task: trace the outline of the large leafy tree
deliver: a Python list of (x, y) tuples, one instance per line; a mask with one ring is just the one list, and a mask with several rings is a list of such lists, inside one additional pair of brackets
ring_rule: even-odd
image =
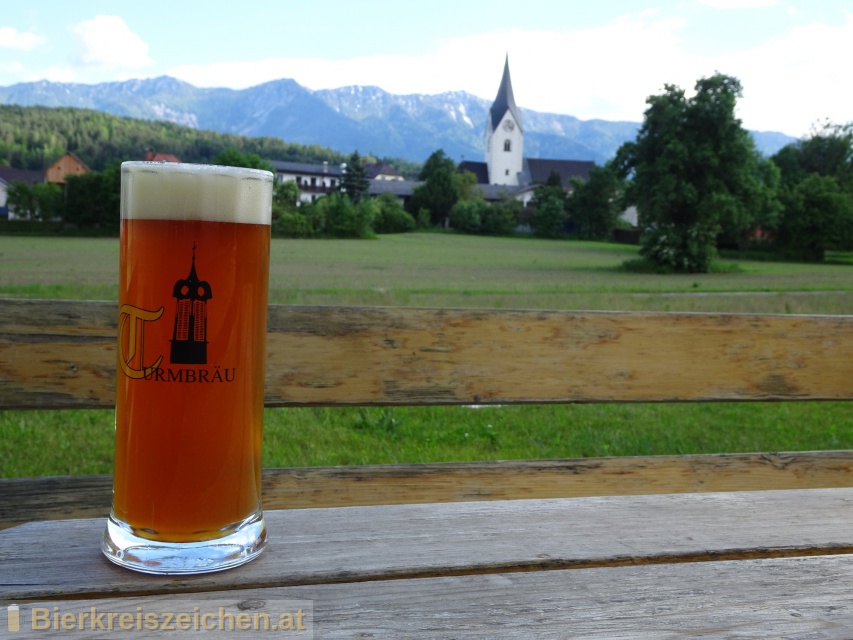
[(456, 168), (454, 162), (446, 156), (443, 150), (439, 149), (431, 155), (424, 164), (418, 179), (424, 183), (415, 188), (412, 195), (407, 204), (407, 208), (413, 216), (419, 216), (422, 210), (428, 212), (430, 223), (434, 225), (443, 225), (449, 218), (451, 210), (459, 199), (459, 191), (468, 183), (468, 179), (456, 173)]
[(853, 247), (853, 124), (841, 125), (824, 123), (812, 129), (810, 135), (781, 149), (771, 160), (780, 168), (782, 187), (781, 191), (784, 210), (775, 228), (778, 242), (783, 250), (797, 258), (812, 261), (823, 261), (827, 248), (848, 249)]
[(751, 137), (734, 114), (737, 98), (741, 96), (741, 84), (736, 78), (720, 74), (697, 81), (695, 96), (688, 98), (682, 89), (667, 84), (663, 94), (649, 97), (643, 123), (635, 142), (623, 145), (617, 153), (617, 164), (622, 174), (631, 177), (626, 198), (638, 206), (640, 224), (644, 231), (641, 241), (641, 253), (656, 264), (679, 272), (707, 272), (716, 251), (716, 238), (723, 228), (745, 232), (753, 222), (751, 206), (758, 196), (759, 185), (758, 157)]
[(853, 193), (853, 123), (842, 125), (825, 122), (814, 127), (808, 136), (781, 149), (772, 159), (780, 168), (783, 184), (794, 185), (811, 174), (835, 178), (843, 190)]
[(417, 180), (424, 181), (429, 180), (432, 176), (438, 172), (444, 172), (455, 173), (456, 166), (453, 160), (447, 157), (443, 149), (439, 149), (431, 154), (422, 167)]
[(572, 178), (572, 195), (566, 200), (569, 222), (575, 235), (581, 239), (598, 240), (608, 239), (616, 226), (618, 218), (622, 210), (622, 193), (624, 189), (624, 181), (620, 179), (613, 167), (609, 164), (602, 167), (595, 167), (590, 171), (589, 179), (585, 181), (579, 178)]
[(567, 193), (563, 186), (561, 177), (556, 171), (552, 171), (545, 183), (538, 185), (534, 190), (534, 194), (530, 204), (533, 210), (531, 218), (534, 235), (545, 238), (559, 238), (565, 233), (568, 217), (566, 209), (567, 201)]
[(782, 191), (785, 214), (779, 226), (779, 240), (783, 248), (794, 257), (811, 262), (823, 262), (826, 250), (830, 248), (848, 248), (853, 245), (853, 201), (849, 193), (844, 192), (835, 177), (812, 173), (793, 186), (789, 185)]

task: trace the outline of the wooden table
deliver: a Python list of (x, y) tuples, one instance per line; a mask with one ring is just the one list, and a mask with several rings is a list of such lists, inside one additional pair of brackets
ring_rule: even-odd
[[(217, 630), (203, 637), (229, 638), (300, 637), (355, 638), (852, 638), (853, 626), (853, 489), (832, 489), (479, 502), (292, 510), (267, 512), (271, 540), (265, 554), (249, 565), (225, 572), (189, 577), (139, 575), (115, 566), (102, 557), (97, 545), (105, 523), (96, 519), (31, 523), (0, 532), (0, 602), (20, 606), (21, 632), (7, 634), (6, 622), (0, 622), (0, 637), (127, 638), (191, 637), (199, 632), (136, 631), (136, 615), (224, 608), (226, 628), (240, 614), (268, 613), (275, 622), (286, 607), (302, 607), (304, 631)], [(85, 615), (92, 611), (129, 614), (133, 630), (90, 631)], [(83, 619), (84, 630), (31, 630), (33, 610), (42, 609), (40, 624)]]

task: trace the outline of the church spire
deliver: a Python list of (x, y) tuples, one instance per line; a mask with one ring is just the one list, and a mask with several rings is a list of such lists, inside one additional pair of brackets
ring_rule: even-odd
[(522, 130), (522, 125), (519, 111), (515, 103), (511, 82), (507, 54), (501, 82), (497, 95), (490, 110), (491, 129), (496, 130), (507, 111), (509, 111), (517, 124), (520, 130)]

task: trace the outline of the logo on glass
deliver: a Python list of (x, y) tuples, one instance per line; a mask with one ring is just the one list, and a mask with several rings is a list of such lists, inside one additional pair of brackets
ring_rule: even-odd
[(196, 270), (196, 247), (193, 243), (192, 260), (189, 275), (184, 279), (180, 279), (175, 282), (172, 295), (177, 300), (173, 336), (171, 342), (170, 362), (174, 364), (207, 364), (207, 301), (212, 298), (212, 289), (208, 282), (199, 279)]

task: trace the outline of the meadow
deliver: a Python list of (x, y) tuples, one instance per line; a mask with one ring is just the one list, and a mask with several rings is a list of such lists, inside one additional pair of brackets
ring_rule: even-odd
[[(517, 238), (489, 238), (440, 233), (414, 233), (369, 240), (273, 240), (270, 281), (270, 302), (283, 304), (670, 311), (748, 313), (853, 314), (853, 262), (850, 255), (837, 254), (821, 265), (746, 260), (721, 260), (721, 272), (701, 275), (658, 275), (625, 271), (623, 263), (638, 256), (636, 246)], [(265, 414), (264, 463), (267, 467), (637, 455), (838, 449), (853, 448), (853, 404), (836, 402), (794, 403), (764, 403), (565, 405), (472, 408), (464, 407), (307, 409), (268, 409)], [(119, 242), (112, 238), (0, 237), (0, 297), (115, 300)], [(113, 451), (111, 411), (0, 411), (0, 475), (7, 477), (111, 472)]]

